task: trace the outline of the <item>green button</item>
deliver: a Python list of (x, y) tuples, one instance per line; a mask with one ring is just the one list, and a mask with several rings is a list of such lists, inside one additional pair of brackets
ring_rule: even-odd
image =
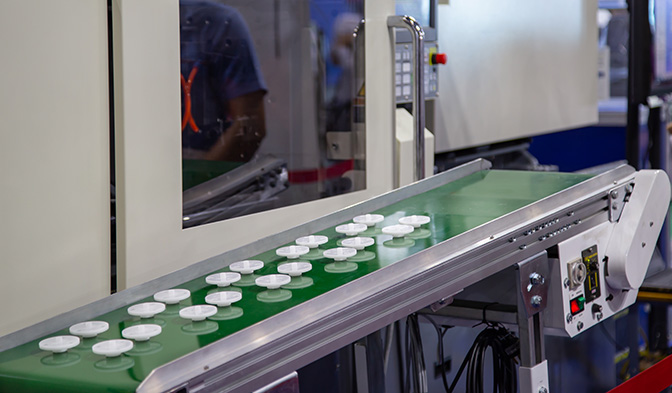
[(584, 309), (585, 299), (585, 297), (584, 296), (580, 296), (579, 298), (578, 296), (577, 302), (579, 306), (580, 309)]

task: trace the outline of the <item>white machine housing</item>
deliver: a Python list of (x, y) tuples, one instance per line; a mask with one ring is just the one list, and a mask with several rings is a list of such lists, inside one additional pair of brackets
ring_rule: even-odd
[[(544, 319), (546, 330), (573, 337), (634, 303), (650, 262), (670, 202), (670, 185), (664, 171), (644, 170), (636, 173), (633, 180), (625, 185), (630, 192), (618, 199), (618, 187), (608, 197), (618, 200), (609, 206), (614, 211), (623, 208), (619, 218), (612, 214), (612, 219), (558, 244), (557, 254), (548, 259), (551, 265), (549, 297)], [(619, 202), (625, 206), (619, 207)]]

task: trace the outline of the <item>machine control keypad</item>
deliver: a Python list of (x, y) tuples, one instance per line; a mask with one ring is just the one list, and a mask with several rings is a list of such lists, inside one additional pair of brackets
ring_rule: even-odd
[[(412, 44), (397, 44), (395, 55), (395, 89), (396, 103), (410, 103), (412, 100)], [(438, 69), (437, 64), (444, 64), (435, 60), (437, 59), (445, 61), (445, 56), (437, 56), (438, 47), (437, 43), (427, 42), (425, 44), (423, 61), (424, 65), (424, 87), (425, 99), (433, 99), (437, 97), (438, 87)]]

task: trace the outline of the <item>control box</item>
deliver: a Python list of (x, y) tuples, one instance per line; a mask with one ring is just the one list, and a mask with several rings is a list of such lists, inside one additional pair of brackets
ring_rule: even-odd
[(611, 288), (605, 278), (609, 259), (605, 257), (605, 252), (615, 226), (610, 222), (606, 222), (558, 244), (557, 249), (550, 253), (551, 272), (548, 304), (544, 314), (544, 321), (547, 332), (573, 337), (634, 303), (638, 291), (634, 289), (626, 290)]
[[(397, 43), (395, 46), (395, 100), (397, 104), (403, 104), (412, 102), (412, 87), (414, 82), (412, 79), (412, 68), (413, 52), (411, 43)], [(435, 42), (426, 42), (424, 44), (424, 57), (423, 61), (424, 67), (424, 91), (426, 100), (436, 99), (438, 90), (438, 70), (437, 63), (435, 59), (438, 52), (438, 44)]]

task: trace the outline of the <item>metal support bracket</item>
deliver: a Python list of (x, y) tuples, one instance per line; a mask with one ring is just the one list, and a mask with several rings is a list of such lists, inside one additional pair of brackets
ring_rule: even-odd
[(635, 185), (634, 181), (630, 182), (614, 188), (610, 190), (608, 195), (609, 213), (609, 218), (610, 222), (617, 222), (620, 218), (623, 211), (625, 205), (629, 200), (632, 193)]

